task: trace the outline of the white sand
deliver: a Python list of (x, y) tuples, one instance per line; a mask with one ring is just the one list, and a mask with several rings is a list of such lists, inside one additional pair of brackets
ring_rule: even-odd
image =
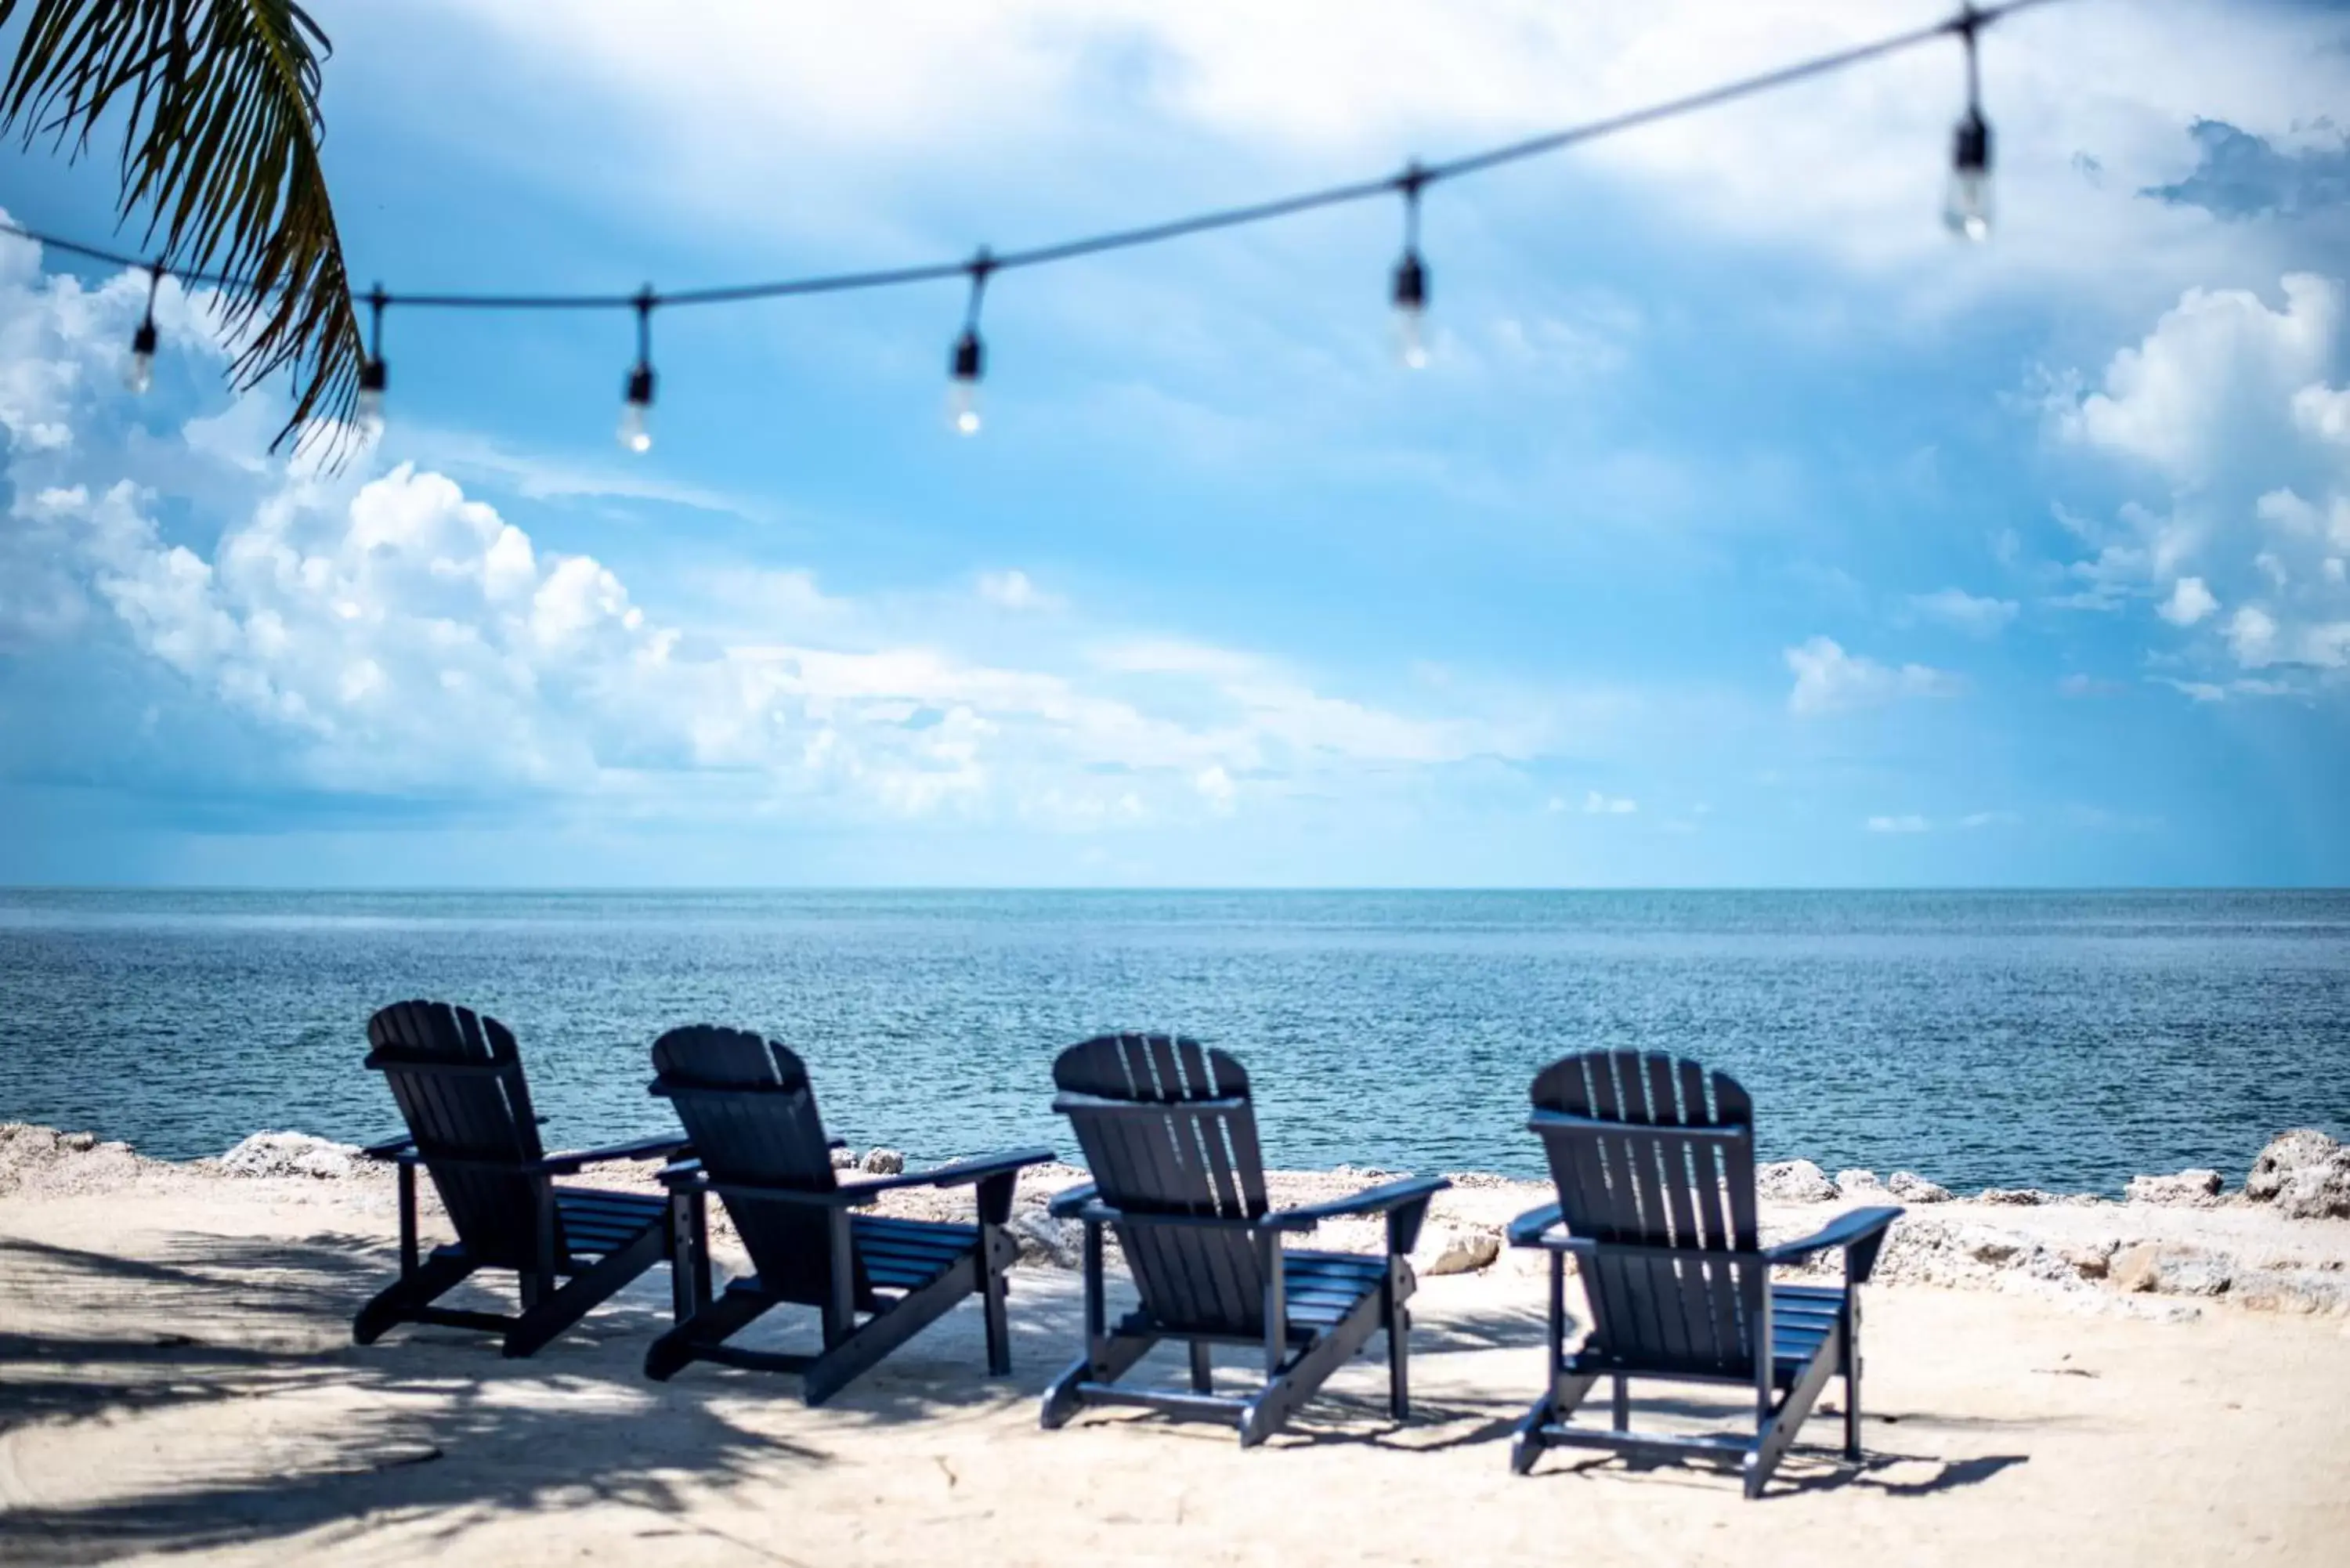
[[(667, 1306), (659, 1272), (530, 1362), (506, 1363), (484, 1335), (404, 1328), (367, 1350), (348, 1345), (348, 1316), (392, 1268), (388, 1181), (240, 1180), (96, 1154), (0, 1192), (0, 1561), (79, 1563), (168, 1553), (172, 1561), (860, 1563), (2324, 1563), (2350, 1562), (2350, 1343), (2344, 1319), (2241, 1310), (2214, 1298), (2189, 1322), (2083, 1311), (2073, 1294), (1872, 1285), (1866, 1303), (1869, 1463), (1855, 1472), (1835, 1459), (1839, 1421), (1819, 1417), (1770, 1497), (1752, 1504), (1720, 1473), (1554, 1454), (1527, 1480), (1508, 1473), (1506, 1431), (1540, 1385), (1540, 1284), (1512, 1266), (1426, 1281), (1415, 1306), (1415, 1420), (1399, 1429), (1386, 1417), (1378, 1352), (1343, 1371), (1290, 1435), (1245, 1453), (1228, 1431), (1132, 1414), (1090, 1415), (1057, 1434), (1036, 1429), (1035, 1396), (1077, 1345), (1076, 1277), (1039, 1266), (1014, 1274), (1015, 1377), (984, 1379), (976, 1307), (966, 1306), (821, 1411), (802, 1407), (794, 1379), (696, 1366), (666, 1386), (642, 1381), (637, 1366)], [(2259, 1213), (2109, 1208), (2026, 1211), (2060, 1230), (2135, 1225), (2182, 1245), (2255, 1243), (2315, 1267), (2350, 1253), (2350, 1223), (2276, 1224)], [(1686, 1391), (1652, 1386), (1634, 1418), (1678, 1421)], [(1513, 1210), (1524, 1191), (1462, 1192), (1451, 1220), (1482, 1204)]]

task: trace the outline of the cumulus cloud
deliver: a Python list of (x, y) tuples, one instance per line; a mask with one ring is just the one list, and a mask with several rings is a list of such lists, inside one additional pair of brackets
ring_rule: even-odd
[(1910, 604), (1914, 611), (1921, 616), (1977, 638), (1993, 638), (2014, 619), (2020, 609), (2015, 601), (1972, 595), (1954, 586), (1930, 594), (1912, 596)]
[(2203, 620), (2219, 607), (2219, 603), (2201, 578), (2197, 576), (2184, 576), (2177, 581), (2169, 597), (2158, 608), (2158, 615), (2174, 626), (2190, 627)]
[[(96, 290), (40, 273), (29, 245), (0, 245), (0, 414), (13, 500), (0, 524), (0, 648), (74, 648), (153, 686), (157, 705), (220, 716), (254, 736), (276, 778), (307, 789), (375, 797), (542, 794), (626, 798), (636, 812), (691, 811), (700, 793), (806, 815), (961, 815), (1086, 828), (1240, 811), (1256, 795), (1381, 790), (1413, 771), (1530, 753), (1540, 737), (1475, 711), (1460, 690), (1432, 719), (1328, 691), (1278, 659), (1174, 639), (1097, 644), (1087, 627), (1025, 626), (1017, 660), (958, 647), (942, 606), (972, 602), (961, 587), (891, 621), (886, 604), (827, 595), (803, 568), (693, 574), (662, 584), (668, 603), (643, 602), (621, 570), (583, 550), (551, 547), (449, 475), (410, 463), (332, 476), (262, 455), (273, 422), (235, 401), (171, 441), (144, 430), (126, 441), (113, 375), (144, 290), (119, 280)], [(1066, 607), (1018, 570), (977, 579), (985, 603), (1023, 613)], [(172, 295), (165, 327), (182, 352), (218, 357), (200, 321)], [(965, 617), (964, 641), (1010, 639), (1000, 618)], [(172, 462), (172, 494), (127, 472)]]
[[(589, 556), (546, 551), (446, 477), (403, 465), (344, 493), (319, 485), (288, 488), (226, 531), (209, 556), (163, 539), (146, 495), (126, 483), (102, 492), (52, 488), (18, 509), (27, 521), (75, 546), (88, 587), (139, 648), (212, 699), (280, 731), (315, 782), (333, 788), (480, 787), (523, 783), (546, 790), (591, 791), (616, 770), (755, 771), (786, 794), (831, 795), (908, 815), (1014, 807), (1051, 791), (1075, 817), (1132, 818), (1158, 789), (1161, 810), (1191, 799), (1221, 815), (1236, 806), (1235, 774), (1334, 775), (1359, 763), (1444, 763), (1479, 743), (1471, 722), (1427, 722), (1321, 694), (1267, 662), (1236, 659), (1247, 678), (1222, 685), (1186, 676), (1191, 719), (1176, 719), (1055, 671), (1004, 668), (918, 646), (855, 650), (775, 639), (687, 649), (679, 628), (655, 620), (616, 572)], [(1117, 769), (1121, 784), (1086, 787), (1100, 768)]]
[(1963, 681), (1950, 672), (1914, 663), (1893, 667), (1848, 652), (1832, 639), (1816, 635), (1801, 645), (1783, 650), (1784, 662), (1796, 678), (1787, 701), (1790, 711), (1801, 717), (1814, 717), (1887, 704), (1907, 697), (1950, 696), (1962, 689)]
[(2103, 372), (2099, 389), (2076, 399), (2060, 399), (2053, 412), (2059, 439), (2141, 462), (2175, 483), (2197, 485), (2220, 478), (2229, 460), (2244, 454), (2248, 436), (2261, 452), (2276, 416), (2272, 401), (2313, 382), (2327, 367), (2343, 310), (2342, 284), (2310, 274), (2292, 274), (2282, 279), (2282, 308), (2272, 308), (2251, 290), (2189, 288), (2140, 344), (2118, 349)]
[(2350, 665), (2350, 394), (2333, 379), (2342, 350), (2345, 290), (2340, 281), (2303, 274), (2285, 276), (2274, 307), (2249, 290), (2189, 290), (2140, 342), (2116, 353), (2096, 392), (2063, 394), (2053, 407), (2051, 431), (2063, 444), (2125, 459), (2166, 493), (2120, 506), (2113, 528), (2075, 518), (2075, 530), (2096, 553), (2069, 568), (2087, 588), (2080, 600), (2106, 607), (2150, 600), (2158, 618), (2178, 631), (2197, 634), (2187, 657), (2217, 667), (2207, 678), (2168, 681), (2199, 701), (2342, 685), (2335, 676)]

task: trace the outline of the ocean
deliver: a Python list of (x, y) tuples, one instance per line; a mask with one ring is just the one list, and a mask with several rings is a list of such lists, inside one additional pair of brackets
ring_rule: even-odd
[(2210, 1165), (2236, 1181), (2268, 1137), (2298, 1125), (2350, 1137), (2350, 892), (1030, 892), (306, 893), (0, 890), (0, 1117), (88, 1129), (164, 1158), (216, 1154), (252, 1130), (292, 1128), (358, 1142), (396, 1135), (400, 1124), (379, 1076), (360, 1068), (367, 1016), (384, 1002), (421, 996), (469, 1003), (515, 1028), (555, 1147), (668, 1130), (668, 1107), (646, 1096), (650, 1041), (666, 1026), (704, 1021), (759, 1029), (803, 1053), (835, 1133), (905, 1150), (914, 1164), (1015, 1144), (1075, 1145), (1050, 1108), (1049, 1063), (1059, 1046), (1120, 1027), (1178, 1031), (1229, 1049), (1251, 1069), (1270, 1164), (1538, 1174), (1540, 1150), (1523, 1127), (1527, 1082), (1556, 1055), (1600, 1046), (1668, 1050), (1731, 1072), (1753, 1093), (1763, 1156), (1920, 1173), (1957, 1188), (2027, 1185), (2116, 1193), (2131, 1174)]

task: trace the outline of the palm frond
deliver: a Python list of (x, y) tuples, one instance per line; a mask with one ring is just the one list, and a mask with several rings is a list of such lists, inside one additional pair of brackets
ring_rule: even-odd
[(296, 407), (275, 443), (280, 447), (315, 421), (348, 421), (364, 354), (334, 213), (321, 167), (320, 66), (332, 45), (294, 0), (0, 0), (0, 30), (23, 13), (25, 31), (0, 97), (0, 133), (21, 127), (27, 146), (47, 136), (70, 157), (81, 156), (109, 110), (125, 111), (119, 209), (125, 223), (145, 213), (145, 244), (171, 270), (222, 272), (243, 281), (223, 289), (227, 327), (240, 348), (230, 375), (245, 390), (284, 369), (296, 385)]

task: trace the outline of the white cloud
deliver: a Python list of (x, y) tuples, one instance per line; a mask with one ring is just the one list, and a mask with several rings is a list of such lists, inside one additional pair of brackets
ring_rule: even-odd
[(2350, 446), (2350, 388), (2335, 389), (2321, 384), (2311, 384), (2294, 392), (2292, 405), (2294, 421), (2306, 433), (2323, 440)]
[(2256, 668), (2273, 662), (2277, 657), (2278, 628), (2274, 618), (2257, 606), (2244, 606), (2238, 610), (2228, 624), (2226, 633), (2229, 643), (2238, 661), (2245, 666)]
[[(1620, 815), (1636, 814), (1638, 809), (1638, 802), (1630, 797), (1610, 796), (1594, 789), (1586, 792), (1578, 808), (1583, 814), (1600, 815)], [(1549, 808), (1555, 813), (1568, 809), (1568, 802), (1563, 797), (1552, 797)]]
[(2272, 309), (2250, 292), (2189, 290), (2137, 346), (2116, 353), (2099, 393), (2060, 402), (2051, 426), (2061, 441), (2141, 461), (2168, 493), (2159, 503), (2126, 502), (2110, 531), (2079, 519), (2076, 529), (2096, 555), (2068, 568), (2088, 588), (2080, 600), (2110, 608), (2150, 600), (2160, 619), (2184, 631), (2210, 623), (2220, 635), (2185, 650), (2189, 662), (2233, 661), (2235, 675), (2222, 668), (2169, 682), (2200, 701), (2343, 684), (2334, 674), (2350, 665), (2350, 596), (2342, 562), (2350, 550), (2350, 397), (2324, 379), (2342, 347), (2345, 288), (2339, 281), (2296, 274), (2282, 280), (2282, 307)]
[(1920, 834), (1929, 832), (1931, 825), (1924, 816), (1913, 814), (1893, 815), (1872, 815), (1866, 818), (1864, 825), (1866, 831), (1876, 834), (1895, 834), (1899, 835)]
[(1001, 608), (1014, 611), (1049, 612), (1066, 607), (1066, 600), (1039, 589), (1024, 571), (1013, 570), (982, 573), (977, 580), (977, 591), (983, 600)]
[(1983, 638), (1994, 637), (2014, 619), (2020, 608), (2015, 601), (1971, 595), (1953, 586), (1930, 594), (1912, 596), (1910, 605), (1917, 613), (1972, 636)]
[(1836, 641), (1817, 635), (1799, 646), (1785, 649), (1783, 658), (1796, 680), (1788, 698), (1789, 711), (1806, 718), (1887, 704), (1903, 698), (1953, 695), (1964, 685), (1954, 674), (1915, 663), (1892, 668), (1865, 657), (1847, 653)]
[(2169, 597), (2158, 609), (2161, 618), (2176, 626), (2189, 627), (2197, 624), (2218, 609), (2219, 602), (2199, 576), (2184, 576), (2177, 581)]
[[(110, 382), (144, 290), (41, 275), (24, 245), (0, 248), (0, 405), (14, 503), (0, 522), (0, 648), (74, 644), (145, 659), (143, 680), (178, 682), (182, 706), (244, 726), (282, 780), (337, 793), (473, 795), (530, 791), (627, 799), (634, 812), (691, 811), (697, 797), (804, 815), (960, 815), (1084, 829), (1231, 812), (1244, 796), (1406, 790), (1416, 770), (1532, 754), (1544, 734), (1516, 693), (1494, 699), (1456, 682), (1433, 718), (1320, 689), (1305, 672), (1255, 654), (1169, 638), (1097, 644), (1099, 627), (941, 613), (972, 591), (851, 598), (825, 593), (806, 569), (683, 570), (644, 603), (624, 572), (584, 551), (549, 547), (450, 476), (411, 463), (336, 476), (258, 457), (275, 426), (241, 401), (198, 420), (178, 445), (106, 424), (124, 409)], [(1065, 607), (1019, 571), (979, 579), (986, 603), (1027, 612)], [(172, 295), (165, 336), (217, 360), (199, 320)], [(169, 460), (173, 507), (128, 472)], [(213, 512), (193, 531), (172, 518), (202, 504)]]
[(2060, 440), (2142, 461), (2178, 485), (2212, 482), (2244, 449), (2247, 426), (2259, 432), (2273, 426), (2273, 407), (2324, 373), (2344, 308), (2342, 285), (2310, 274), (2293, 274), (2282, 280), (2282, 308), (2272, 309), (2256, 295), (2244, 289), (2189, 289), (2138, 346), (2119, 349), (2104, 371), (2101, 390), (2054, 405), (2054, 428)]
[[(771, 171), (762, 149), (824, 145), (834, 156), (800, 163), (788, 218), (795, 242), (816, 222), (869, 250), (906, 240), (896, 198), (906, 190), (971, 189), (1017, 204), (1000, 171), (1050, 161), (1058, 182), (1140, 220), (1139, 190), (1171, 205), (1242, 198), (1222, 177), (1237, 149), (1270, 181), (1343, 178), (1628, 109), (1944, 16), (1929, 0), (1661, 0), (1638, 6), (1562, 6), (1532, 0), (1399, 0), (1374, 6), (1308, 0), (1270, 7), (1237, 0), (971, 0), (946, 12), (917, 0), (782, 11), (759, 0), (704, 0), (693, 26), (649, 31), (601, 0), (440, 0), (460, 58), (491, 81), (511, 78), (515, 57), (551, 71), (567, 86), (560, 109), (462, 93), (424, 130), (563, 168), (545, 149), (598, 137), (597, 179), (625, 181), (642, 201), (761, 230), (785, 220), (739, 192)], [(2310, 18), (2207, 0), (2165, 6), (2122, 29), (2093, 8), (2056, 7), (2001, 25), (1985, 54), (1995, 86), (2002, 227), (1994, 269), (1951, 256), (1932, 215), (1960, 90), (1954, 47), (1920, 48), (1744, 104), (1592, 143), (1563, 177), (1610, 180), (1691, 224), (1878, 270), (1905, 265), (1948, 279), (2056, 275), (2104, 286), (2213, 238), (2210, 215), (2137, 198), (2140, 187), (2181, 177), (2200, 153), (2187, 128), (2199, 113), (2272, 135), (2320, 118), (2343, 100), (2350, 75)], [(391, 52), (399, 37), (362, 11), (384, 34), (348, 39), (348, 53)], [(2083, 180), (2085, 150), (2101, 178)]]
[(857, 650), (774, 641), (726, 640), (688, 658), (680, 628), (654, 618), (615, 571), (588, 556), (546, 552), (446, 477), (403, 466), (354, 486), (298, 485), (276, 493), (205, 556), (164, 540), (137, 488), (49, 490), (20, 510), (49, 537), (70, 540), (89, 590), (138, 646), (216, 701), (287, 734), (311, 782), (332, 788), (480, 787), (519, 782), (565, 793), (597, 789), (615, 770), (764, 773), (781, 794), (914, 815), (1009, 809), (1048, 797), (1061, 817), (1132, 820), (1185, 793), (1219, 815), (1232, 809), (1243, 773), (1342, 781), (1358, 767), (1444, 763), (1483, 743), (1473, 722), (1420, 721), (1322, 693), (1265, 662), (1235, 654), (1210, 663), (1234, 680), (1182, 674), (1179, 701), (1144, 704), (1062, 673), (973, 662), (940, 649), (898, 646)]
[(1234, 809), (1237, 794), (1237, 788), (1228, 773), (1220, 763), (1200, 771), (1193, 780), (1194, 788), (1211, 808), (1221, 814), (1228, 814)]

